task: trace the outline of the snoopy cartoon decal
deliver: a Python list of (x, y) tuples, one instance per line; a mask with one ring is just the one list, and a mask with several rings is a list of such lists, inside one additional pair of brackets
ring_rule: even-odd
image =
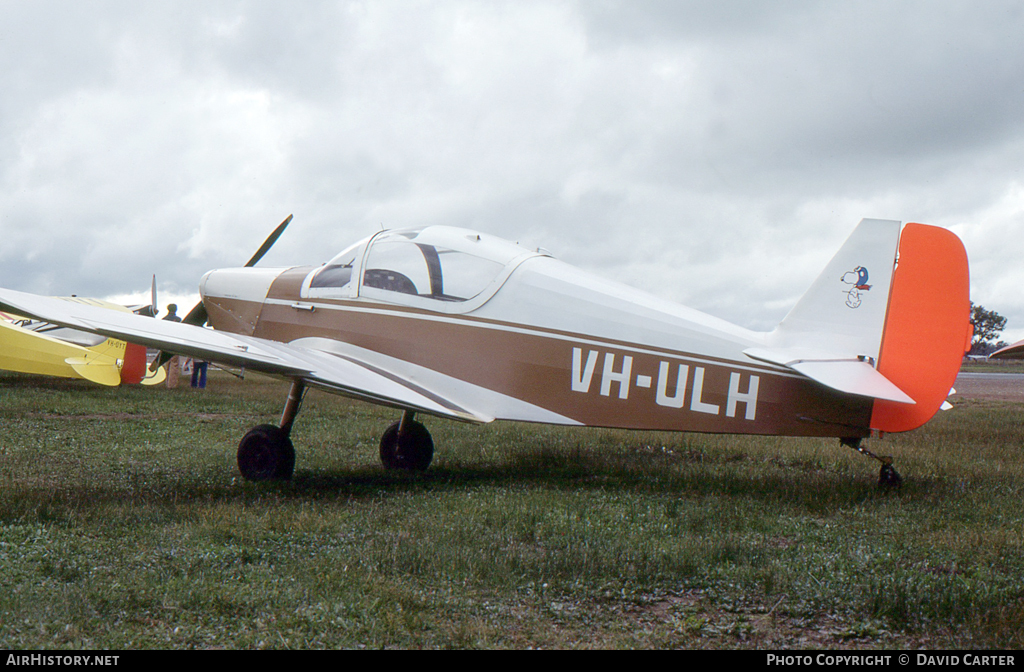
[(860, 293), (871, 289), (871, 285), (867, 284), (869, 275), (868, 270), (862, 266), (858, 266), (854, 270), (844, 273), (841, 279), (844, 284), (851, 285), (851, 288), (846, 292), (847, 296), (846, 305), (851, 308), (856, 308), (860, 306), (862, 301)]

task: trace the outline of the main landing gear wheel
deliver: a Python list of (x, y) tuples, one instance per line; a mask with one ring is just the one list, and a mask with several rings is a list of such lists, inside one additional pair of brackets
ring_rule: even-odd
[(255, 427), (246, 434), (239, 443), (237, 454), (238, 468), (245, 479), (252, 481), (289, 480), (294, 472), (295, 460), (295, 451), (290, 438), (290, 431), (297, 415), (306, 389), (303, 380), (293, 380), (283, 413), (280, 426), (266, 424)]
[(286, 432), (277, 426), (267, 424), (256, 426), (243, 437), (238, 446), (237, 459), (238, 467), (243, 477), (250, 481), (287, 480), (293, 475), (295, 461), (295, 451), (292, 443)]
[(383, 434), (380, 444), (380, 458), (385, 468), (389, 470), (424, 471), (429, 467), (433, 456), (434, 448), (430, 433), (422, 424), (410, 418), (403, 418), (403, 420), (392, 424)]

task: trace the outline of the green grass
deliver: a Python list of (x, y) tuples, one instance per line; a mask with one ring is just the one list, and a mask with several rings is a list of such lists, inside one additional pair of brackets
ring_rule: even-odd
[(1020, 359), (997, 359), (993, 360), (988, 360), (966, 361), (961, 365), (960, 371), (964, 372), (1007, 373), (1024, 373), (1024, 360)]
[(242, 482), (233, 463), (238, 438), (252, 425), (278, 419), (288, 385), (254, 375), (244, 382), (216, 373), (205, 391), (134, 388), (100, 389), (82, 382), (9, 375), (0, 377), (0, 648), (635, 647), (1020, 648), (1024, 643), (1024, 431), (1024, 405), (964, 401), (920, 430), (871, 443), (872, 451), (893, 455), (906, 483), (898, 492), (879, 491), (876, 464), (831, 440), (734, 437), (570, 429), (507, 423), (479, 427), (426, 418), (437, 447), (434, 465), (426, 475), (389, 474), (377, 463), (377, 441), (396, 413), (311, 391), (292, 433), (298, 454), (295, 478), (281, 485)]

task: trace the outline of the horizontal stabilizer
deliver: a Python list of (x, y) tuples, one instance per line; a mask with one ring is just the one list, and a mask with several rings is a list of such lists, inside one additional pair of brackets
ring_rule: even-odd
[(879, 372), (866, 360), (855, 357), (838, 355), (818, 350), (802, 350), (798, 348), (770, 349), (764, 348), (750, 348), (743, 352), (754, 359), (784, 366), (830, 388), (845, 393), (907, 404), (915, 404), (914, 400)]
[(94, 357), (69, 357), (65, 361), (74, 371), (87, 380), (99, 384), (107, 386), (118, 386), (121, 382), (120, 372), (115, 361), (105, 357), (100, 358)]
[(165, 381), (167, 373), (166, 367), (161, 367), (154, 372), (147, 369), (144, 377), (141, 382), (141, 385), (147, 386), (156, 385)]

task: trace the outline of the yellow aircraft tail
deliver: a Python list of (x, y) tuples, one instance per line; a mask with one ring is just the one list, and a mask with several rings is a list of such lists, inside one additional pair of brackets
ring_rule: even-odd
[(45, 335), (26, 330), (5, 320), (0, 320), (0, 340), (3, 344), (0, 354), (0, 369), (36, 374), (72, 378), (82, 377), (103, 385), (120, 385), (120, 373), (117, 363), (119, 353), (115, 349), (107, 348), (99, 352)]

